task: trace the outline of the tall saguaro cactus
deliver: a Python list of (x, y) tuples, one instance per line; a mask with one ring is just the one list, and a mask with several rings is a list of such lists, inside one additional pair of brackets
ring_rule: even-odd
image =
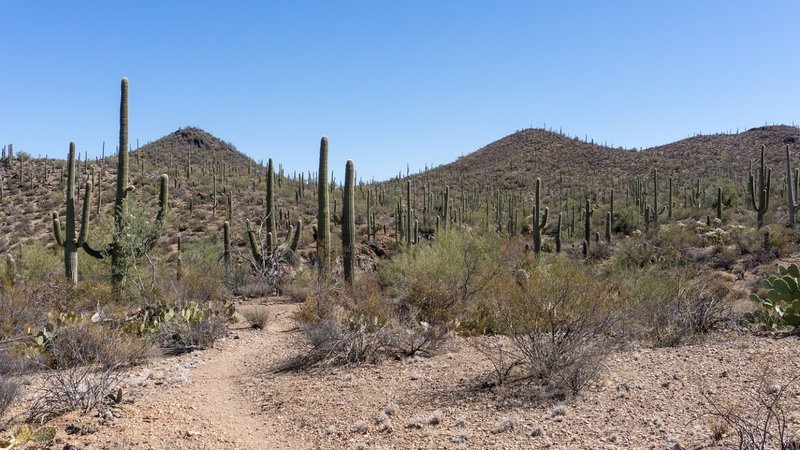
[(128, 138), (128, 78), (123, 78), (121, 82), (120, 121), (119, 140), (117, 162), (117, 173), (115, 198), (114, 231), (110, 245), (105, 250), (96, 250), (91, 247), (88, 242), (83, 242), (82, 248), (91, 256), (100, 259), (110, 255), (112, 260), (112, 282), (118, 294), (124, 285), (133, 261), (151, 250), (159, 239), (165, 226), (168, 194), (168, 177), (165, 173), (160, 176), (160, 188), (158, 208), (154, 226), (147, 235), (141, 236), (141, 240), (135, 243), (129, 242), (129, 224), (128, 206), (126, 200), (129, 192), (133, 190), (128, 181), (129, 165)]
[[(790, 156), (789, 145), (786, 145), (785, 149), (786, 153), (786, 165), (787, 175), (786, 175), (788, 195), (788, 206), (789, 224), (792, 229), (796, 228), (796, 216), (798, 207), (800, 207), (800, 201), (795, 200), (797, 196), (798, 192), (796, 192), (792, 172)], [(721, 205), (721, 198), (720, 203)]]
[(344, 276), (346, 283), (352, 286), (354, 279), (355, 262), (356, 258), (355, 233), (355, 229), (354, 186), (355, 182), (354, 175), (354, 165), (352, 160), (347, 160), (346, 165), (344, 191), (343, 195), (342, 240), (344, 271)]
[(330, 255), (331, 251), (330, 234), (330, 217), (328, 191), (328, 138), (324, 136), (321, 139), (320, 148), (317, 195), (318, 195), (317, 230), (317, 250), (319, 261), (319, 271), (320, 275), (327, 275), (330, 269)]
[(749, 180), (748, 185), (750, 201), (752, 207), (757, 213), (757, 224), (760, 229), (764, 224), (764, 216), (769, 207), (769, 198), (771, 178), (771, 168), (765, 168), (764, 157), (765, 146), (762, 145), (760, 157), (760, 164), (757, 183), (756, 187), (756, 180), (751, 168), (749, 172)]
[(584, 223), (584, 239), (583, 256), (587, 258), (591, 237), (591, 217), (594, 211), (594, 210), (591, 206), (588, 196), (585, 200)]
[(275, 204), (275, 195), (274, 168), (272, 158), (268, 158), (268, 162), (266, 178), (266, 228), (268, 240), (267, 245), (269, 249), (269, 252), (273, 252), (277, 244), (276, 219), (277, 210)]
[(546, 225), (549, 212), (549, 208), (546, 207), (543, 214), (540, 213), (540, 197), (541, 179), (537, 177), (535, 188), (535, 202), (533, 214), (533, 237), (534, 251), (537, 255), (541, 251), (542, 239), (542, 232)]
[(78, 284), (78, 251), (86, 241), (88, 235), (89, 221), (89, 213), (92, 185), (91, 181), (86, 181), (84, 192), (84, 198), (81, 217), (81, 227), (79, 232), (76, 236), (75, 213), (75, 143), (70, 141), (67, 163), (66, 215), (66, 223), (65, 234), (62, 234), (61, 225), (56, 211), (52, 211), (53, 230), (56, 243), (64, 248), (65, 277), (72, 279), (73, 286)]

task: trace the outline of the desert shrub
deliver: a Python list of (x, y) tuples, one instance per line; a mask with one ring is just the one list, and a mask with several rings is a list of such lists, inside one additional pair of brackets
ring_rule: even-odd
[(644, 220), (640, 212), (633, 208), (626, 208), (621, 211), (616, 213), (613, 223), (613, 232), (619, 234), (630, 236), (634, 234), (638, 230), (644, 230)]
[(63, 275), (63, 259), (59, 258), (53, 251), (40, 244), (25, 245), (22, 257), (17, 257), (18, 272), (24, 275), (25, 280), (37, 282), (50, 279), (57, 275)]
[(760, 233), (753, 228), (737, 225), (732, 225), (730, 231), (730, 237), (732, 244), (736, 246), (742, 255), (750, 254), (763, 249), (763, 233)]
[(399, 302), (398, 307), (407, 309), (407, 316), (433, 324), (453, 324), (464, 319), (464, 312), (470, 304), (487, 294), (487, 288), (507, 263), (502, 262), (499, 239), (491, 235), (479, 236), (453, 231), (439, 231), (435, 243), (418, 245), (407, 251), (381, 269), (381, 278), (384, 285), (391, 286), (391, 293), (395, 294)]
[(663, 264), (677, 264), (680, 259), (680, 249), (686, 246), (696, 246), (701, 244), (698, 237), (697, 230), (692, 227), (697, 223), (693, 222), (685, 226), (679, 223), (661, 224), (657, 233), (651, 242), (659, 249), (660, 262)]
[(598, 374), (607, 355), (613, 347), (615, 327), (620, 319), (619, 311), (622, 304), (617, 287), (609, 281), (592, 277), (574, 261), (564, 258), (556, 257), (533, 268), (527, 283), (504, 283), (502, 290), (494, 293), (498, 300), (497, 309), (505, 325), (505, 331), (511, 338), (530, 378), (536, 382), (535, 387), (576, 393)]
[(54, 330), (55, 335), (48, 348), (52, 358), (53, 366), (59, 368), (67, 368), (95, 364), (103, 368), (116, 368), (138, 364), (145, 360), (150, 346), (147, 341), (87, 320), (80, 320), (62, 325)]
[(790, 428), (794, 407), (787, 397), (793, 397), (790, 392), (800, 376), (795, 376), (781, 383), (774, 383), (774, 377), (765, 370), (759, 377), (758, 383), (754, 391), (742, 393), (734, 403), (723, 403), (713, 397), (711, 393), (704, 393), (706, 415), (721, 421), (728, 428), (733, 431), (733, 436), (739, 449), (758, 450), (775, 448), (788, 450), (800, 448), (800, 434), (792, 432)]
[(261, 330), (265, 329), (268, 323), (270, 318), (269, 312), (266, 308), (258, 306), (260, 307), (255, 307), (241, 310), (240, 312), (244, 318), (250, 325), (253, 328)]
[(19, 392), (18, 385), (3, 375), (0, 375), (0, 417), (2, 417), (5, 412), (13, 403), (16, 399)]
[(78, 410), (85, 414), (92, 410), (107, 399), (117, 387), (120, 375), (115, 367), (100, 367), (93, 365), (84, 365), (61, 370), (48, 371), (43, 385), (35, 394), (28, 413), (28, 421), (41, 423), (72, 411)]
[(305, 325), (301, 328), (302, 334), (302, 351), (299, 356), (293, 358), (277, 367), (276, 372), (306, 369), (314, 367), (349, 366), (369, 362), (377, 362), (379, 358), (378, 353), (382, 346), (380, 334), (366, 331), (362, 329), (349, 329), (333, 319), (328, 319)]
[(437, 352), (446, 340), (447, 330), (443, 327), (420, 325), (413, 327), (405, 327), (394, 325), (386, 325), (374, 329), (364, 326), (355, 326), (332, 319), (325, 319), (302, 326), (301, 353), (278, 366), (275, 371), (280, 372), (284, 371), (326, 368), (341, 366), (354, 366), (367, 363), (379, 363), (386, 357), (399, 358), (421, 355), (431, 356)]
[(622, 269), (637, 268), (641, 268), (655, 264), (659, 261), (659, 255), (658, 248), (644, 241), (630, 237), (626, 237), (621, 242), (617, 241), (612, 265)]
[(220, 261), (221, 249), (213, 245), (204, 243), (186, 245), (182, 255), (183, 263), (183, 274), (181, 280), (178, 284), (182, 292), (182, 296), (185, 301), (194, 301), (202, 305), (219, 300), (223, 286), (224, 270)]
[(432, 356), (439, 351), (447, 339), (447, 328), (440, 326), (431, 326), (425, 323), (408, 326), (390, 326), (382, 331), (383, 343), (388, 354), (396, 357), (412, 357), (416, 355), (428, 356)]
[(284, 295), (288, 296), (293, 302), (299, 303), (303, 302), (312, 295), (316, 286), (319, 281), (317, 271), (312, 269), (308, 269), (304, 270), (301, 270), (290, 282), (286, 280), (281, 284), (280, 288)]
[(163, 347), (172, 352), (179, 353), (196, 349), (204, 349), (211, 348), (216, 340), (224, 336), (228, 331), (226, 322), (233, 314), (230, 305), (222, 304), (211, 304), (202, 307), (191, 301), (188, 306), (177, 310), (173, 309), (160, 321), (158, 331), (159, 341)]
[[(790, 253), (792, 244), (797, 241), (797, 233), (793, 230), (789, 229), (782, 225), (771, 225), (766, 227), (769, 234), (768, 244), (766, 249), (765, 249), (779, 257)], [(763, 236), (764, 232), (762, 232), (762, 245), (763, 243)]]
[(696, 278), (696, 274), (689, 269), (673, 268), (664, 269), (652, 268), (650, 269), (619, 274), (630, 301), (628, 310), (631, 315), (630, 332), (656, 346), (674, 346), (688, 342), (698, 335), (710, 332), (729, 320), (731, 315), (731, 305), (728, 299), (728, 289), (719, 283)]

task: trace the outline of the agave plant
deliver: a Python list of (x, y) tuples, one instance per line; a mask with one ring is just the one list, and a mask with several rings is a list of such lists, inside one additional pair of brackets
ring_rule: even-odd
[(751, 294), (751, 299), (764, 307), (771, 322), (770, 325), (774, 327), (785, 325), (796, 328), (800, 327), (800, 269), (797, 264), (792, 264), (786, 267), (779, 267), (780, 276), (772, 276), (762, 282), (763, 287), (769, 290), (764, 298), (755, 294)]

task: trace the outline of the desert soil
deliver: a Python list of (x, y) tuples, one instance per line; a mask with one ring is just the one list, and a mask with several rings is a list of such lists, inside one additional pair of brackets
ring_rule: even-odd
[[(124, 401), (117, 407), (84, 415), (73, 413), (50, 422), (57, 430), (56, 449), (185, 449), (510, 448), (585, 448), (589, 449), (640, 448), (728, 448), (736, 441), (732, 431), (709, 414), (714, 404), (723, 408), (747, 405), (751, 411), (763, 374), (767, 371), (767, 387), (776, 388), (800, 373), (800, 357), (797, 337), (760, 337), (749, 334), (719, 333), (695, 345), (660, 349), (632, 348), (612, 355), (599, 381), (588, 386), (580, 396), (567, 399), (536, 400), (486, 387), (492, 365), (462, 338), (453, 338), (447, 349), (437, 356), (310, 373), (274, 373), (270, 370), (297, 353), (298, 335), (290, 314), (297, 306), (266, 299), (259, 305), (239, 306), (243, 308), (268, 308), (272, 317), (267, 330), (255, 330), (238, 323), (213, 349), (157, 359), (125, 375)], [(795, 382), (785, 392), (790, 434), (800, 430), (800, 383)], [(714, 440), (715, 429), (723, 438)]]

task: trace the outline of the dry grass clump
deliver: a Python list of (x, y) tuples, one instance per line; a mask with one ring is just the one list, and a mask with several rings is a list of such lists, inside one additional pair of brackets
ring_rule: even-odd
[(253, 328), (261, 330), (265, 329), (270, 319), (270, 315), (268, 309), (261, 307), (253, 307), (255, 308), (245, 309), (240, 311), (240, 312), (244, 318), (250, 325)]
[(95, 365), (84, 365), (61, 370), (49, 371), (43, 387), (38, 390), (28, 412), (28, 420), (42, 423), (53, 418), (75, 410), (87, 413), (103, 402), (107, 400), (108, 396), (113, 396), (119, 380), (119, 374), (115, 367), (102, 367)]

